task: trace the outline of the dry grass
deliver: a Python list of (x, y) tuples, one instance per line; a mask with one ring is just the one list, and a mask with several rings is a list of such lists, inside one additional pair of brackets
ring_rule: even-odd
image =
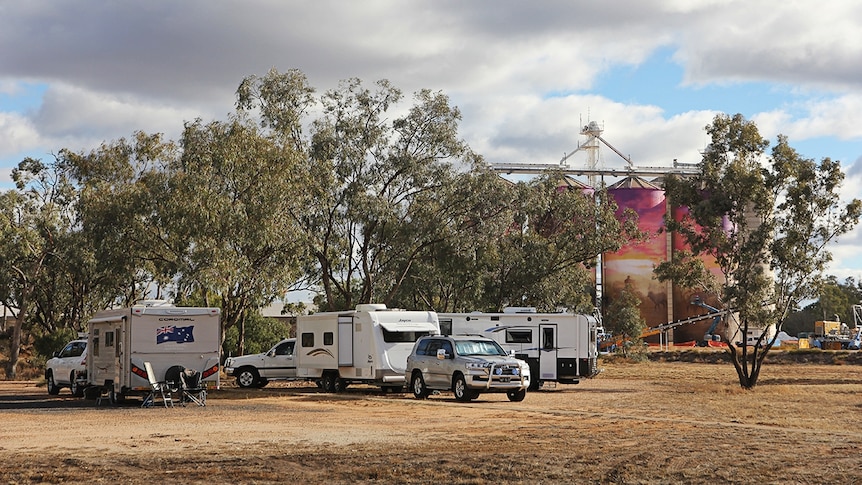
[(274, 383), (262, 390), (242, 390), (227, 385), (211, 394), (207, 408), (141, 409), (134, 405), (98, 408), (64, 394), (49, 398), (43, 388), (0, 382), (0, 460), (0, 480), (9, 483), (109, 482), (142, 483), (163, 479), (185, 483), (469, 483), (852, 483), (862, 480), (862, 443), (856, 423), (862, 412), (862, 367), (855, 365), (766, 365), (760, 385), (753, 391), (740, 390), (731, 365), (676, 362), (603, 362), (604, 371), (596, 380), (530, 393), (522, 403), (509, 403), (503, 395), (484, 395), (476, 402), (461, 405), (446, 393), (421, 402), (408, 395), (386, 394), (359, 386), (338, 395), (322, 394), (312, 387)]

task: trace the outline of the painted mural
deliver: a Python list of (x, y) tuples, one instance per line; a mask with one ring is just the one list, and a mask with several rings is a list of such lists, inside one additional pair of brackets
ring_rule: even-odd
[[(639, 229), (650, 235), (646, 241), (626, 245), (615, 253), (608, 253), (603, 256), (604, 273), (605, 309), (626, 285), (631, 285), (641, 301), (640, 309), (648, 327), (659, 325), (668, 322), (668, 302), (667, 285), (656, 280), (653, 275), (654, 266), (667, 258), (667, 236), (662, 230), (664, 216), (666, 212), (666, 200), (664, 191), (659, 187), (639, 177), (629, 177), (609, 187), (608, 192), (619, 207), (617, 213), (620, 218), (625, 209), (632, 209), (639, 215)], [(647, 341), (657, 340), (656, 337)]]

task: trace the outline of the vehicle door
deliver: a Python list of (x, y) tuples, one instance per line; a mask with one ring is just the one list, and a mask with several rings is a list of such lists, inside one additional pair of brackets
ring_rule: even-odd
[(557, 379), (557, 355), (558, 351), (557, 338), (557, 324), (542, 324), (539, 328), (540, 335), (539, 350), (539, 379), (552, 381)]
[[(432, 362), (430, 366), (430, 370), (435, 388), (439, 388), (448, 389), (451, 385), (453, 373), (454, 351), (452, 344), (449, 340), (443, 339), (439, 339), (437, 348), (433, 350), (433, 354), (431, 354)], [(443, 359), (438, 358), (438, 351), (444, 351), (447, 358)]]
[(59, 354), (54, 377), (55, 381), (60, 383), (69, 384), (71, 373), (77, 366), (86, 347), (86, 343), (77, 341), (69, 343)]
[(271, 349), (264, 355), (262, 364), (259, 370), (261, 377), (270, 378), (289, 378), (296, 377), (296, 365), (294, 357), (295, 340), (281, 342)]

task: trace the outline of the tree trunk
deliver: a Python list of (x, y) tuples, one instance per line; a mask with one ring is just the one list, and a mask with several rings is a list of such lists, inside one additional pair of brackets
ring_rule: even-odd
[(7, 380), (14, 380), (17, 376), (17, 364), (19, 357), (23, 320), (23, 315), (19, 313), (18, 317), (15, 321), (10, 341), (10, 352), (8, 365), (6, 371)]
[(245, 355), (244, 347), (245, 333), (245, 326), (246, 320), (245, 315), (245, 311), (243, 311), (240, 316), (238, 324), (238, 355)]
[(737, 372), (738, 378), (740, 385), (743, 389), (750, 390), (756, 386), (762, 366), (764, 360), (769, 349), (761, 349), (758, 347), (751, 347), (743, 345), (738, 351), (736, 347), (730, 344), (728, 346), (732, 362)]

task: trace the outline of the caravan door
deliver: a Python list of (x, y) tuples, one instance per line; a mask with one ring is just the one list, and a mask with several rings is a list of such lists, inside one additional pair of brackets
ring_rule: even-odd
[(353, 338), (353, 316), (338, 316), (338, 367), (349, 367), (354, 365), (354, 354), (353, 349), (354, 345)]
[(539, 379), (544, 380), (557, 380), (557, 324), (540, 324), (539, 329), (540, 336), (539, 349)]

